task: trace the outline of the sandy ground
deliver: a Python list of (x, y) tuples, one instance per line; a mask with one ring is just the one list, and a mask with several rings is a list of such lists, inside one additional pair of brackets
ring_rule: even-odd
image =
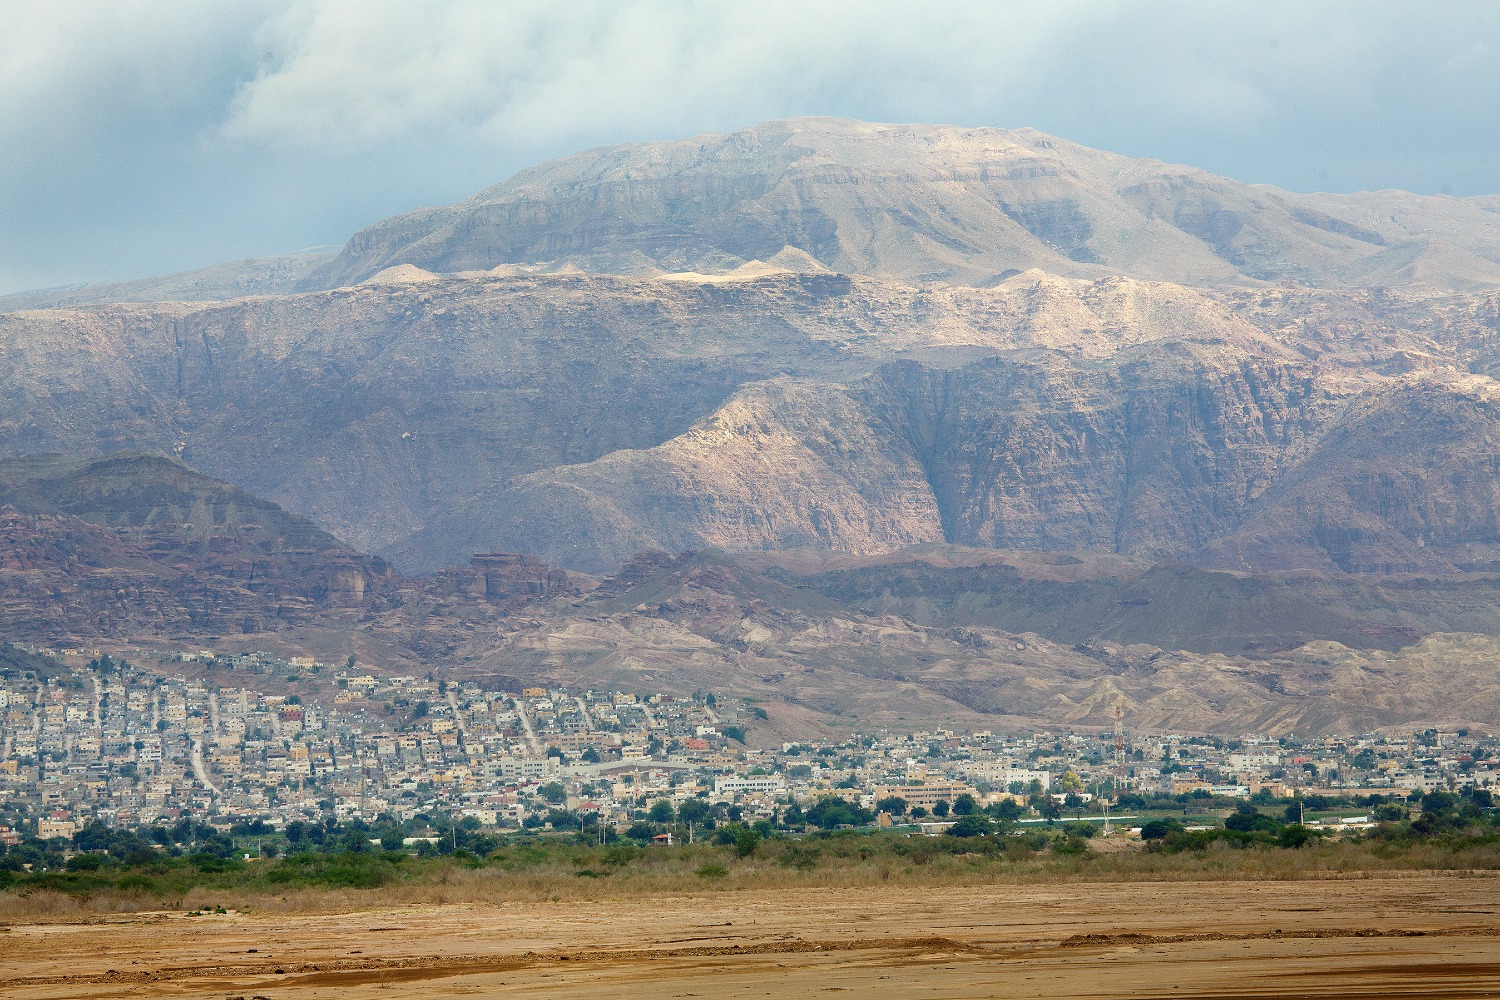
[(1247, 883), (1083, 884), (931, 890), (809, 890), (609, 901), (373, 909), (334, 915), (131, 915), (73, 924), (16, 924), (0, 931), (0, 994), (8, 998), (312, 998), (587, 997), (592, 999), (661, 997), (820, 997), (836, 992), (878, 998), (1082, 997), (1500, 997), (1500, 877), (1423, 877)]

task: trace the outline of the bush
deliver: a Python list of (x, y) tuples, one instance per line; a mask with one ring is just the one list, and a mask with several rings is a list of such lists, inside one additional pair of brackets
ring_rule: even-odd
[(1247, 812), (1237, 812), (1226, 818), (1224, 825), (1226, 830), (1244, 832), (1264, 831), (1270, 833), (1275, 833), (1281, 829), (1282, 825), (1273, 817), (1253, 811)]
[(1088, 841), (1083, 837), (1075, 835), (1065, 835), (1057, 838), (1052, 844), (1052, 851), (1058, 854), (1075, 856), (1085, 854), (1089, 851)]
[(116, 883), (116, 888), (122, 891), (138, 891), (158, 896), (163, 893), (155, 881), (143, 874), (133, 873), (120, 878)]
[(273, 884), (319, 886), (339, 888), (375, 888), (387, 884), (392, 878), (394, 865), (406, 860), (409, 856), (402, 854), (304, 854), (289, 856), (266, 874), (266, 881)]
[(200, 872), (211, 873), (220, 873), (236, 870), (241, 867), (238, 863), (215, 854), (206, 852), (198, 852), (188, 856), (187, 860), (195, 866)]
[(617, 844), (609, 846), (604, 852), (603, 859), (605, 864), (611, 866), (624, 866), (633, 863), (641, 854), (641, 849), (629, 844)]
[(1320, 833), (1298, 824), (1291, 824), (1282, 828), (1277, 837), (1278, 844), (1284, 848), (1299, 848), (1310, 841), (1321, 839)]
[(105, 866), (107, 858), (103, 855), (94, 853), (81, 853), (67, 860), (65, 867), (70, 871), (97, 871)]
[(1183, 832), (1184, 828), (1180, 821), (1173, 819), (1157, 819), (1145, 823), (1140, 830), (1142, 839), (1148, 841), (1166, 839), (1170, 834)]

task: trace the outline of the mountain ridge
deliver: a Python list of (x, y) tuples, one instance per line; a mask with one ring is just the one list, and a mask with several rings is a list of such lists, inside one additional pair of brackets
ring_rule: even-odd
[(1500, 285), (1500, 220), (1486, 199), (1459, 199), (1384, 191), (1341, 195), (1296, 193), (1234, 181), (1193, 168), (1095, 150), (1033, 130), (869, 123), (847, 119), (809, 118), (765, 122), (729, 134), (709, 133), (683, 140), (600, 147), (531, 167), (454, 205), (421, 209), (378, 222), (354, 235), (337, 257), (304, 278), (303, 289), (354, 283), (394, 265), (409, 264), (434, 272), (475, 272), (515, 266), (644, 275), (683, 271), (722, 272), (793, 249), (832, 270), (903, 281), (988, 285), (1031, 267), (1088, 279), (1114, 274), (1203, 286), (1286, 282), (1326, 287), (1423, 283), (1456, 289)]
[[(1010, 720), (1099, 725), (1122, 699), (1143, 725), (1227, 732), (1394, 725), (1500, 711), (1487, 669), (1499, 557), (1500, 199), (1296, 195), (1085, 148), (1036, 133), (818, 120), (769, 123), (731, 134), (599, 150), (537, 166), (460, 204), (379, 222), (287, 292), (207, 302), (101, 303), (0, 313), (0, 603), (6, 625), (31, 637), (274, 645), (383, 665), (666, 691), (716, 687), (778, 702), (797, 719), (878, 725)], [(155, 287), (205, 294), (238, 286), (186, 275)]]

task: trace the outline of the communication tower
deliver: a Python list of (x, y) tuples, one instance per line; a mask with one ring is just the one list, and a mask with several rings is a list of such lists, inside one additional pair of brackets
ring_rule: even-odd
[(1114, 710), (1114, 745), (1115, 789), (1114, 796), (1117, 801), (1120, 795), (1125, 791), (1127, 782), (1126, 775), (1124, 734), (1123, 729), (1123, 713), (1121, 704), (1117, 701)]

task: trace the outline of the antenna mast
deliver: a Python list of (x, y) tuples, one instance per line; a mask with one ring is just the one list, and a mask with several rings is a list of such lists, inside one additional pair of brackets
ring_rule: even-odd
[(1114, 710), (1114, 756), (1115, 772), (1114, 797), (1117, 802), (1126, 787), (1125, 748), (1123, 728), (1123, 714), (1121, 704), (1117, 700)]

